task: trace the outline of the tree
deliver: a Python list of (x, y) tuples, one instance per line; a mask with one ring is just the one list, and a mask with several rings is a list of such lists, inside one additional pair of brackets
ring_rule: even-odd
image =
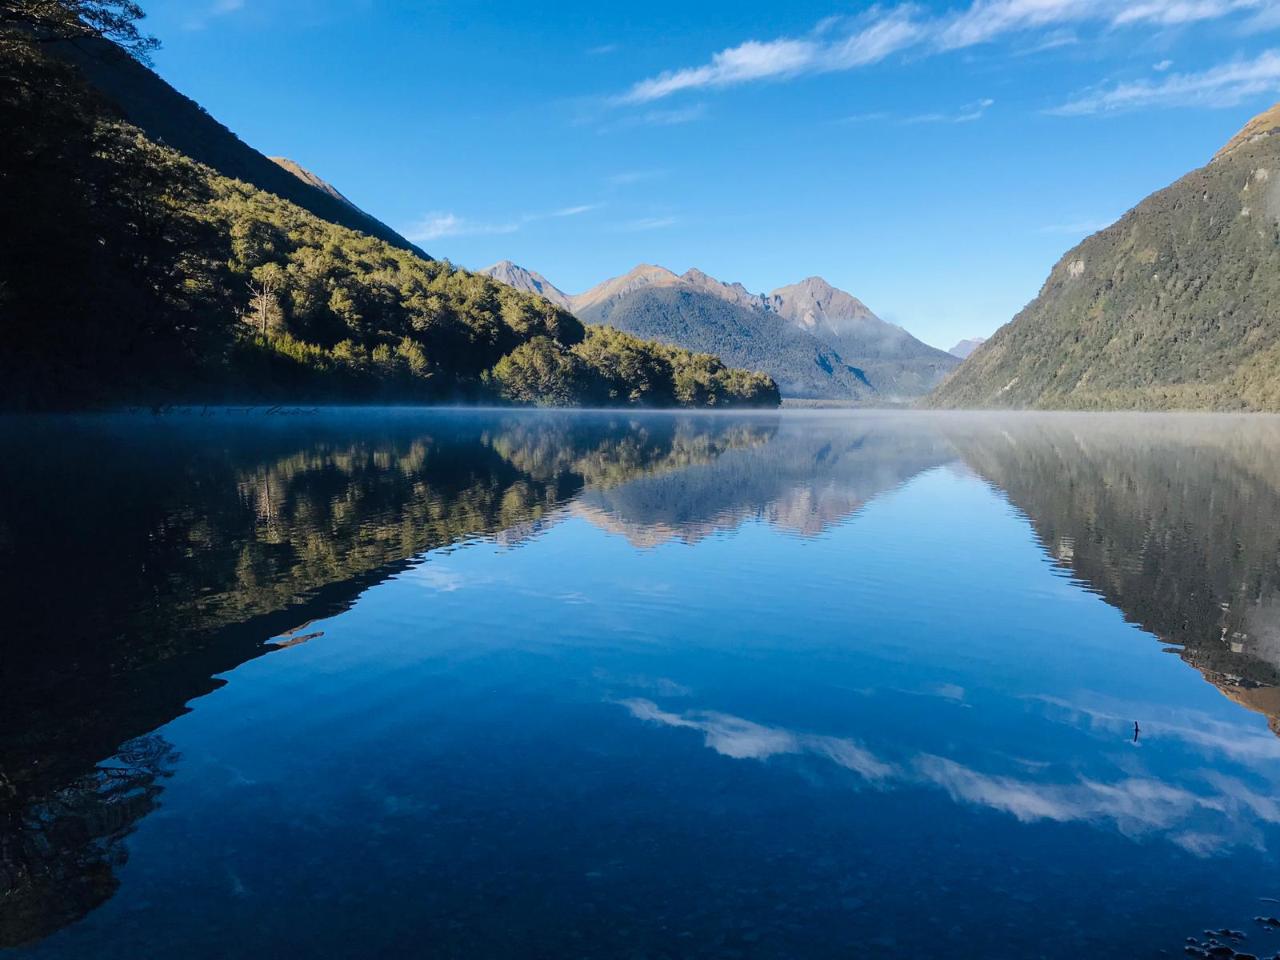
[(547, 337), (536, 337), (520, 346), (498, 361), (492, 370), (491, 379), (500, 396), (514, 403), (544, 406), (571, 405), (580, 400), (580, 363), (575, 356)]
[(138, 22), (146, 17), (139, 5), (131, 0), (0, 0), (0, 38), (5, 45), (33, 39), (38, 43), (44, 43), (93, 37), (110, 40), (142, 62), (149, 63), (151, 55), (159, 46), (159, 40), (139, 30)]
[(278, 298), (283, 282), (283, 272), (277, 264), (267, 264), (254, 270), (247, 286), (250, 296), (249, 306), (246, 320), (263, 338), (280, 328), (282, 324), (281, 311)]

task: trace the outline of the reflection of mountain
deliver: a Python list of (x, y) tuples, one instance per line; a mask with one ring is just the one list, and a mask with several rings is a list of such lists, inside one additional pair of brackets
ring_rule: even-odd
[[(369, 586), (403, 569), (415, 556), (456, 541), (538, 523), (589, 483), (621, 483), (629, 477), (699, 463), (737, 445), (767, 442), (769, 417), (748, 425), (726, 419), (581, 417), (572, 423), (556, 415), (477, 418), (465, 415), (437, 417), (179, 418), (140, 423), (122, 419), (32, 422), (8, 428), (0, 471), (0, 558), (8, 570), (21, 571), (22, 590), (6, 592), (7, 636), (0, 679), (0, 946), (42, 936), (92, 909), (115, 891), (111, 868), (124, 857), (120, 841), (151, 808), (170, 761), (170, 749), (151, 732), (185, 711), (187, 702), (223, 684), (216, 676), (264, 653), (306, 640), (300, 624), (345, 610)], [(81, 577), (73, 586), (66, 578), (71, 562)]]
[(1179, 655), (1234, 701), (1267, 716), (1274, 731), (1280, 735), (1280, 422), (1245, 418), (1012, 418), (999, 421), (999, 431), (979, 421), (959, 421), (950, 434), (970, 466), (1001, 488), (1030, 519), (1045, 548), (1132, 621), (1179, 648)]
[(867, 418), (854, 422), (843, 416), (785, 417), (768, 446), (742, 445), (681, 471), (641, 477), (613, 487), (590, 486), (574, 501), (573, 510), (602, 528), (626, 536), (633, 545), (650, 547), (676, 538), (691, 544), (718, 531), (734, 529), (746, 519), (760, 518), (784, 530), (807, 536), (817, 535), (854, 514), (871, 499), (897, 487), (919, 473), (954, 459), (954, 450), (921, 418)]

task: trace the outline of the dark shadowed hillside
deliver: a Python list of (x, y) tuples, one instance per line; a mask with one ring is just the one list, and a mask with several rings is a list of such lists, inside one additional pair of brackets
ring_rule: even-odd
[(403, 236), (365, 212), (299, 166), (280, 164), (249, 146), (196, 103), (173, 88), (159, 76), (109, 41), (82, 37), (74, 41), (48, 44), (49, 51), (75, 65), (90, 83), (122, 116), (151, 139), (210, 167), (226, 177), (242, 181), (287, 200), (322, 219), (374, 236), (400, 247), (423, 253)]

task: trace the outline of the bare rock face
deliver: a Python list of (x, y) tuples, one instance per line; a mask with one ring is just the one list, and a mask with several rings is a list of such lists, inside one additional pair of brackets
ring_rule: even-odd
[(525, 269), (508, 260), (504, 260), (478, 272), (523, 292), (533, 293), (541, 296), (563, 309), (570, 309), (570, 298), (539, 273)]

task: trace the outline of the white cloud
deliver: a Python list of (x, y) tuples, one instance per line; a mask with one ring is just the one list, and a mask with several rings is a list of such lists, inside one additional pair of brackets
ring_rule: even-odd
[(603, 205), (599, 204), (582, 204), (580, 205), (566, 207), (553, 212), (550, 216), (561, 218), (578, 216), (598, 209)]
[(426, 214), (420, 221), (404, 230), (404, 235), (416, 244), (449, 237), (509, 234), (516, 232), (526, 225), (551, 218), (563, 218), (579, 216), (600, 208), (603, 204), (580, 204), (565, 207), (549, 212), (524, 214), (512, 220), (497, 222), (478, 221), (459, 216), (451, 212), (437, 211)]
[(898, 117), (891, 113), (882, 111), (858, 114), (842, 118), (834, 122), (841, 124), (850, 124), (880, 122), (894, 122), (904, 125), (931, 124), (958, 124), (976, 121), (982, 118), (995, 103), (993, 99), (985, 98), (955, 109)]
[(994, 104), (994, 100), (987, 98), (964, 106), (957, 112), (948, 113), (939, 112), (917, 115), (905, 118), (902, 122), (909, 125), (933, 123), (948, 123), (955, 124), (972, 122), (981, 119)]
[(1088, 92), (1047, 112), (1061, 116), (1075, 116), (1124, 111), (1147, 107), (1205, 106), (1214, 107), (1232, 107), (1252, 96), (1280, 92), (1280, 51), (1270, 50), (1251, 60), (1235, 60), (1198, 73), (1170, 74), (1158, 80), (1142, 80), (1117, 84), (1108, 88)]
[(1051, 31), (1044, 41), (1050, 47), (1077, 40), (1065, 28), (1092, 23), (1108, 30), (1138, 25), (1172, 26), (1224, 18), (1234, 14), (1266, 8), (1273, 0), (1147, 0), (1135, 3), (1130, 0), (973, 0), (967, 8), (933, 17), (912, 3), (873, 8), (861, 16), (824, 18), (807, 36), (749, 40), (714, 54), (702, 65), (668, 71), (636, 83), (615, 101), (624, 104), (649, 103), (684, 91), (721, 88), (767, 79), (785, 79), (805, 74), (849, 70), (878, 63), (897, 53), (910, 50), (925, 55), (973, 47), (1009, 36), (1039, 30)]
[(416, 243), (425, 242), (445, 237), (512, 233), (520, 229), (520, 222), (498, 223), (486, 223), (469, 220), (450, 212), (432, 212), (424, 216), (422, 220), (405, 230), (405, 237)]
[[(700, 710), (672, 713), (643, 698), (619, 701), (636, 719), (700, 733), (706, 746), (726, 758), (764, 762), (777, 756), (808, 756), (829, 760), (882, 790), (925, 786), (943, 790), (956, 802), (999, 811), (1025, 823), (1045, 821), (1110, 826), (1129, 837), (1158, 833), (1197, 856), (1209, 856), (1240, 845), (1263, 849), (1258, 823), (1280, 824), (1280, 806), (1269, 788), (1262, 793), (1234, 777), (1212, 772), (1202, 774), (1208, 791), (1200, 792), (1151, 777), (1128, 774), (1111, 783), (1076, 775), (1058, 783), (1047, 779), (1056, 765), (1022, 760), (1019, 766), (1036, 772), (1036, 777), (986, 773), (945, 757), (920, 752), (896, 765), (881, 759), (857, 741), (770, 727), (720, 712)], [(1220, 735), (1227, 725), (1197, 718), (1202, 730), (1155, 722), (1143, 726), (1155, 735), (1177, 735), (1199, 743), (1202, 733), (1220, 748), (1230, 739)], [(1114, 717), (1046, 699), (1052, 706), (1110, 725)], [(1261, 754), (1249, 748), (1234, 755), (1254, 759), (1276, 755), (1280, 742), (1273, 741)]]
[(240, 11), (245, 8), (245, 0), (217, 0), (198, 12), (183, 25), (186, 30), (201, 30), (208, 26), (211, 20)]
[(1152, 69), (1157, 72), (1166, 72), (1173, 66), (1174, 61), (1170, 59), (1164, 59), (1153, 65)]

